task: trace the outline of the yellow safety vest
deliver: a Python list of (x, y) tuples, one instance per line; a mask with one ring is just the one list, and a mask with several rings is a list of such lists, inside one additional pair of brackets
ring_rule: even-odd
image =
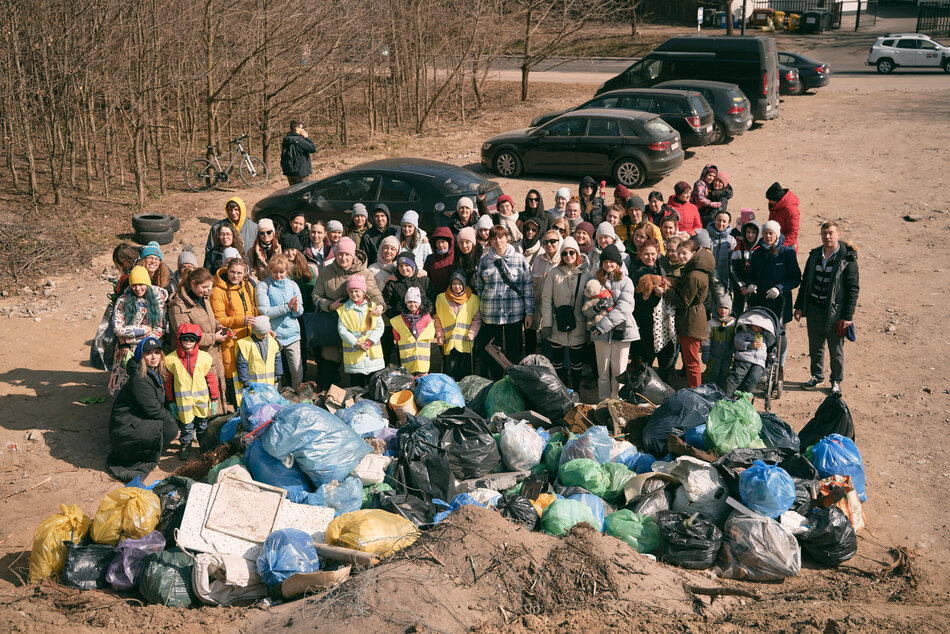
[[(367, 338), (376, 327), (379, 317), (369, 313), (375, 307), (370, 301), (367, 306), (367, 318), (361, 320), (357, 311), (345, 310), (345, 305), (338, 308), (337, 312), (341, 323), (345, 328), (355, 335), (358, 340)], [(368, 355), (370, 359), (381, 359), (383, 354), (380, 342), (373, 343), (369, 351), (365, 351), (358, 347), (349, 345), (343, 340), (342, 345), (343, 359), (345, 366), (354, 366), (364, 360), (364, 356)]]
[(390, 320), (391, 325), (399, 336), (398, 346), (401, 365), (410, 373), (428, 373), (430, 365), (430, 351), (431, 343), (435, 337), (434, 321), (430, 321), (420, 333), (418, 339), (414, 337), (400, 314)]
[(478, 297), (473, 294), (466, 303), (461, 306), (456, 316), (444, 294), (439, 294), (436, 300), (436, 309), (438, 317), (442, 325), (444, 336), (443, 351), (447, 356), (453, 349), (463, 353), (471, 353), (473, 348), (473, 342), (468, 339), (467, 335), (471, 328), (472, 321), (479, 308), (480, 301)]
[[(274, 337), (268, 334), (270, 339), (267, 351), (267, 360), (263, 359), (257, 345), (250, 334), (236, 342), (237, 353), (243, 356), (247, 363), (250, 382), (269, 384), (274, 385), (276, 381), (275, 371), (276, 363), (276, 356), (280, 345)], [(243, 396), (244, 385), (239, 381), (236, 369), (231, 380), (234, 387), (237, 406), (240, 407)]]
[(165, 357), (166, 366), (173, 378), (173, 389), (176, 406), (178, 410), (177, 419), (184, 424), (190, 424), (196, 417), (207, 418), (210, 412), (211, 401), (209, 388), (206, 377), (211, 370), (213, 363), (211, 355), (203, 351), (198, 351), (193, 375), (189, 373), (185, 366), (175, 352)]

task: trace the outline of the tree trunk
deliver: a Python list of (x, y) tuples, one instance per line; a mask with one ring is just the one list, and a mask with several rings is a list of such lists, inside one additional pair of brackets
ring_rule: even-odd
[(727, 36), (734, 36), (734, 30), (732, 8), (732, 0), (724, 0), (723, 5), (723, 9), (725, 12), (726, 28), (726, 32)]

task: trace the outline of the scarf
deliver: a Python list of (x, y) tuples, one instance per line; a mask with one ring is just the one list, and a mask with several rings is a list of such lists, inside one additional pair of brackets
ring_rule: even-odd
[(424, 328), (429, 322), (422, 323), (423, 318), (429, 316), (421, 311), (418, 313), (404, 313), (401, 315), (404, 322), (414, 337), (418, 339), (420, 330)]
[(584, 245), (579, 245), (580, 252), (585, 255), (590, 254), (594, 249), (594, 245), (593, 241), (590, 241)]
[(449, 301), (459, 305), (465, 304), (469, 300), (472, 295), (472, 291), (470, 287), (466, 286), (463, 291), (459, 296), (452, 292), (451, 287), (445, 291), (446, 297)]

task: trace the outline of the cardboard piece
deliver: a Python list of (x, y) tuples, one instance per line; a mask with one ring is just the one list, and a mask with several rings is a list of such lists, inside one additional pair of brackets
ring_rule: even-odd
[(330, 589), (345, 580), (350, 574), (351, 566), (347, 565), (333, 571), (320, 571), (309, 573), (299, 573), (289, 577), (281, 583), (279, 587), (281, 595), (284, 599), (291, 600), (303, 597), (306, 594)]
[(347, 398), (347, 390), (332, 384), (326, 393), (324, 407), (333, 414), (339, 409), (343, 409), (355, 403), (355, 399), (351, 396)]

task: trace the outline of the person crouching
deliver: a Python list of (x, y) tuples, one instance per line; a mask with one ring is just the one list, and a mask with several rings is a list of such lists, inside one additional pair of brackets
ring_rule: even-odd
[(219, 397), (216, 378), (212, 369), (213, 361), (209, 353), (199, 350), (197, 346), (202, 334), (201, 328), (194, 324), (181, 324), (177, 332), (177, 346), (175, 352), (165, 357), (166, 366), (168, 371), (165, 382), (166, 400), (171, 404), (170, 409), (177, 419), (180, 432), (180, 443), (179, 460), (189, 460), (191, 444), (196, 434), (200, 443), (207, 429), (209, 417), (217, 414), (217, 401)]
[(385, 327), (381, 317), (373, 314), (375, 304), (367, 298), (365, 277), (360, 274), (354, 274), (347, 279), (346, 290), (350, 299), (336, 310), (339, 316), (338, 331), (342, 341), (344, 372), (350, 376), (351, 385), (365, 386), (367, 375), (382, 369), (385, 365), (381, 343)]
[(430, 353), (431, 345), (436, 336), (435, 325), (429, 314), (421, 311), (422, 300), (420, 290), (415, 287), (410, 287), (407, 291), (403, 300), (404, 308), (402, 313), (392, 318), (390, 322), (392, 326), (395, 340), (398, 346), (400, 363), (406, 370), (414, 375), (419, 375), (428, 373), (430, 366)]
[(258, 383), (276, 385), (279, 378), (283, 373), (283, 368), (278, 341), (271, 332), (271, 326), (270, 319), (266, 316), (255, 316), (252, 321), (249, 335), (238, 340), (236, 344), (236, 370), (233, 378), (237, 407), (241, 405), (244, 387), (250, 383)]

